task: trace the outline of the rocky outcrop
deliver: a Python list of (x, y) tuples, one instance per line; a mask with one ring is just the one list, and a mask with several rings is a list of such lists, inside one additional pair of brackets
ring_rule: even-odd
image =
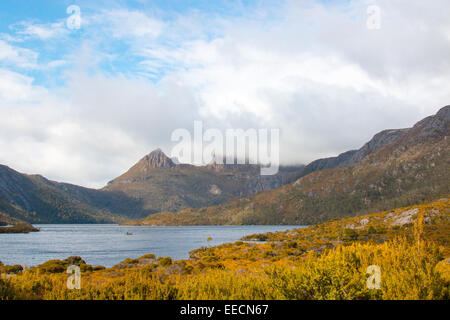
[(138, 162), (135, 167), (141, 172), (146, 172), (152, 169), (157, 168), (171, 168), (176, 166), (176, 164), (167, 156), (163, 153), (161, 149), (156, 149), (149, 154), (147, 155)]

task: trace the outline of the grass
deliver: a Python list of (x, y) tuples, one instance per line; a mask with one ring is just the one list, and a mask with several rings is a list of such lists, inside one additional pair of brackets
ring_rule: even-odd
[[(165, 299), (395, 299), (449, 299), (450, 270), (449, 239), (449, 200), (445, 199), (431, 203), (375, 213), (364, 216), (336, 220), (306, 228), (249, 236), (239, 241), (214, 247), (204, 247), (191, 251), (189, 260), (175, 260), (168, 258), (158, 258), (151, 254), (135, 259), (128, 259), (111, 268), (85, 267), (82, 271), (82, 288), (78, 290), (68, 290), (66, 284), (68, 276), (65, 272), (66, 265), (75, 261), (81, 266), (85, 262), (79, 259), (51, 261), (39, 266), (16, 272), (17, 276), (0, 278), (0, 299)], [(367, 268), (372, 265), (379, 266), (381, 273), (381, 290), (367, 288)], [(254, 242), (250, 240), (264, 240), (265, 242)], [(49, 265), (62, 267), (52, 269)]]

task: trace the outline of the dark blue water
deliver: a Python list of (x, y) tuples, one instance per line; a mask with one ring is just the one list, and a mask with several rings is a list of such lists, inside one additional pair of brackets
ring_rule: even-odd
[[(0, 260), (5, 264), (18, 264), (32, 266), (42, 263), (51, 259), (64, 259), (73, 255), (81, 256), (88, 264), (110, 267), (127, 258), (136, 258), (149, 253), (164, 257), (169, 256), (175, 259), (187, 259), (189, 251), (204, 246), (210, 246), (238, 240), (245, 235), (275, 231), (281, 231), (300, 227), (298, 226), (212, 226), (152, 227), (105, 225), (94, 224), (90, 225), (50, 225), (36, 225), (42, 231), (26, 234), (0, 234)], [(211, 241), (207, 241), (207, 237), (212, 237)], [(126, 235), (127, 231), (133, 235)]]

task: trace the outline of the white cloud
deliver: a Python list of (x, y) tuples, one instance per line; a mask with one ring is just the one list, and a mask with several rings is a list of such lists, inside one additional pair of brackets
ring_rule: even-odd
[(0, 162), (25, 173), (39, 173), (51, 179), (70, 182), (93, 187), (103, 187), (105, 183), (126, 170), (145, 154), (160, 146), (168, 152), (170, 145), (170, 135), (173, 129), (190, 125), (195, 118), (196, 111), (194, 102), (190, 92), (172, 82), (157, 84), (144, 79), (109, 78), (99, 75), (93, 77), (81, 72), (75, 71), (68, 74), (68, 87), (48, 92), (42, 88), (32, 85), (32, 78), (0, 69), (0, 149), (5, 151), (0, 154)]
[(29, 38), (38, 38), (42, 40), (48, 40), (52, 38), (60, 37), (68, 34), (68, 29), (66, 28), (63, 20), (57, 22), (46, 24), (42, 24), (34, 23), (29, 21), (25, 21), (15, 24), (13, 28), (18, 36), (23, 40)]
[[(382, 28), (373, 32), (366, 28), (366, 7), (369, 2), (354, 1), (344, 5), (320, 5), (313, 1), (287, 1), (283, 7), (252, 12), (241, 18), (209, 18), (204, 22), (201, 15), (181, 17), (171, 22), (162, 22), (142, 12), (119, 9), (105, 11), (94, 17), (83, 17), (83, 27), (95, 34), (63, 60), (71, 59), (79, 69), (65, 70), (66, 86), (61, 89), (46, 89), (33, 85), (33, 78), (4, 69), (0, 69), (0, 148), (7, 151), (0, 154), (0, 162), (26, 172), (41, 173), (51, 178), (91, 186), (101, 186), (124, 171), (146, 153), (159, 146), (169, 153), (171, 131), (177, 128), (192, 129), (193, 120), (204, 120), (206, 127), (229, 128), (273, 127), (281, 129), (281, 158), (283, 162), (306, 162), (361, 146), (374, 134), (383, 129), (409, 126), (450, 102), (450, 40), (448, 36), (450, 22), (445, 14), (450, 7), (447, 0), (437, 0), (432, 3), (418, 1), (380, 0), (376, 2), (382, 10)], [(125, 75), (102, 72), (99, 66), (104, 61), (113, 62), (125, 54), (134, 55), (139, 71)], [(101, 34), (109, 34), (130, 44), (132, 49), (121, 55), (108, 51), (109, 38)], [(18, 49), (0, 42), (0, 60), (20, 62)], [(162, 67), (168, 70), (160, 81), (142, 79), (142, 75), (158, 75)], [(32, 54), (22, 61), (34, 61)], [(57, 67), (64, 62), (49, 63)]]
[(0, 63), (10, 64), (17, 67), (24, 68), (36, 68), (36, 63), (38, 55), (37, 53), (29, 49), (17, 47), (10, 44), (0, 39)]
[(111, 9), (109, 10), (104, 10), (99, 14), (88, 18), (89, 24), (103, 25), (112, 36), (118, 38), (127, 38), (125, 37), (140, 38), (147, 37), (151, 39), (158, 37), (161, 33), (164, 27), (164, 23), (157, 19), (150, 17), (144, 13), (139, 11), (134, 11), (126, 9)]
[(13, 104), (27, 103), (35, 101), (41, 101), (43, 97), (47, 94), (47, 90), (41, 87), (32, 85), (33, 79), (29, 77), (23, 75), (19, 73), (13, 72), (9, 70), (0, 68), (0, 102), (7, 103), (15, 103)]

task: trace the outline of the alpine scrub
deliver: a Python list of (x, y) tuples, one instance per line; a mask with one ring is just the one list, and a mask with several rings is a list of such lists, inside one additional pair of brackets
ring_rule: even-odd
[[(185, 299), (332, 299), (449, 299), (450, 271), (449, 246), (449, 200), (443, 199), (429, 204), (414, 206), (358, 217), (335, 220), (319, 225), (301, 229), (245, 237), (245, 240), (263, 240), (267, 242), (239, 241), (214, 247), (204, 247), (190, 252), (190, 259), (173, 261), (169, 258), (156, 258), (152, 253), (137, 259), (127, 259), (109, 269), (89, 266), (80, 258), (72, 257), (63, 261), (52, 260), (39, 266), (17, 271), (14, 276), (3, 275), (0, 280), (0, 299), (56, 299), (119, 300), (154, 299), (162, 300)], [(64, 269), (69, 262), (79, 264), (83, 271), (80, 290), (68, 290), (66, 283), (68, 276)], [(380, 289), (373, 289), (368, 286), (369, 266), (377, 266), (380, 271)], [(0, 270), (6, 270), (6, 266), (0, 266)]]

